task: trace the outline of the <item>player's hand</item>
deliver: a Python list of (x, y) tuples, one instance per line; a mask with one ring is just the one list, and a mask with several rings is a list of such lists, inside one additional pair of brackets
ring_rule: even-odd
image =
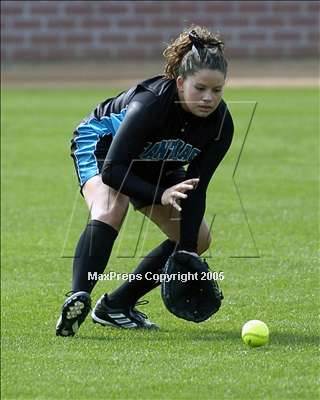
[(189, 179), (171, 187), (165, 190), (165, 191), (162, 196), (161, 200), (161, 204), (164, 205), (170, 205), (176, 209), (180, 212), (181, 208), (178, 202), (181, 199), (185, 199), (188, 197), (186, 193), (187, 191), (195, 189), (199, 181), (199, 178), (192, 178), (194, 179)]

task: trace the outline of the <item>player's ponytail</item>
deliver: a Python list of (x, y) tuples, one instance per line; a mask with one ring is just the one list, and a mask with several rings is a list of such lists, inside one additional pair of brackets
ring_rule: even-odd
[(178, 38), (171, 43), (164, 51), (163, 54), (166, 60), (166, 63), (164, 71), (165, 76), (170, 79), (175, 79), (180, 75), (185, 78), (186, 76), (191, 75), (200, 70), (205, 68), (207, 69), (220, 70), (226, 78), (227, 71), (227, 61), (224, 55), (224, 43), (219, 39), (218, 35), (214, 35), (207, 30), (206, 28), (198, 26), (193, 26), (192, 28), (181, 33)]

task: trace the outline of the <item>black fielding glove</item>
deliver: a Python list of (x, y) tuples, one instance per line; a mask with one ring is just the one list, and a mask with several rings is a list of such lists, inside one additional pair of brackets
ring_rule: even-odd
[[(198, 323), (206, 320), (219, 310), (223, 296), (222, 292), (215, 280), (211, 279), (212, 273), (209, 268), (208, 264), (195, 254), (191, 254), (185, 251), (177, 251), (170, 256), (167, 261), (163, 272), (167, 278), (161, 284), (161, 293), (163, 301), (166, 307), (171, 313), (180, 318)], [(181, 279), (183, 275), (190, 278), (185, 282)], [(191, 279), (196, 277), (198, 279)]]

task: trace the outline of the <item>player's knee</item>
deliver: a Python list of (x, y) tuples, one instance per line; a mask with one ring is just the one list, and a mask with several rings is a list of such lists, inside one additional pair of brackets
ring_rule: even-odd
[(202, 254), (205, 252), (209, 249), (212, 242), (212, 237), (210, 233), (209, 233), (205, 236), (200, 238), (200, 239), (198, 243), (198, 254)]
[(92, 209), (91, 214), (92, 219), (98, 220), (108, 224), (112, 226), (116, 229), (119, 229), (126, 214), (128, 207), (128, 202), (118, 202), (105, 208), (101, 207)]

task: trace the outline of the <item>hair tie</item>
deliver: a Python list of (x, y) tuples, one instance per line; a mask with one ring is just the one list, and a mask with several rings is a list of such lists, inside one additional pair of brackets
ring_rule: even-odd
[(205, 41), (199, 37), (199, 36), (195, 30), (191, 30), (189, 33), (189, 38), (197, 50), (199, 49), (210, 48), (216, 48), (222, 51), (224, 46), (224, 44), (222, 41), (218, 40), (217, 40), (214, 42), (205, 43)]
[(223, 49), (224, 43), (221, 41), (219, 40), (213, 43), (210, 43), (206, 46), (209, 48), (217, 48), (221, 50)]
[(200, 48), (204, 48), (205, 46), (205, 45), (203, 41), (196, 32), (197, 31), (193, 30), (189, 32), (189, 38), (194, 46), (198, 49)]

